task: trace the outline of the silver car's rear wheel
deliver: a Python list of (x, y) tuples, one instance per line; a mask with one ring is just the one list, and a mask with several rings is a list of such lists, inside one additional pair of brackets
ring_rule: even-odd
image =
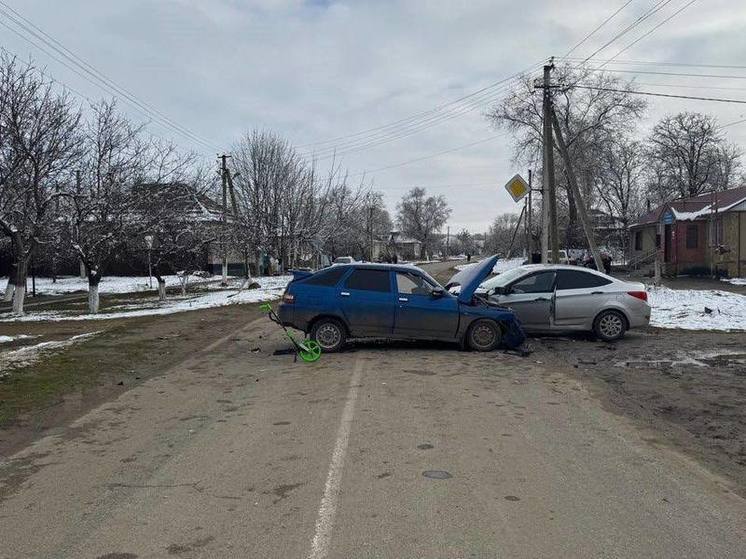
[(599, 314), (595, 319), (593, 329), (596, 336), (605, 341), (614, 341), (623, 337), (626, 329), (626, 321), (623, 315), (617, 311), (607, 310)]

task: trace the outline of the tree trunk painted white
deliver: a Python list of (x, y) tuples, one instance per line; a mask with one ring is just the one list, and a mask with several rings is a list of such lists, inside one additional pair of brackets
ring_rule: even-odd
[(161, 279), (157, 279), (158, 287), (158, 292), (159, 300), (163, 301), (166, 300), (166, 281)]
[(13, 298), (12, 311), (14, 315), (24, 315), (24, 302), (26, 287), (25, 289), (25, 284), (20, 284), (15, 287)]
[(13, 283), (11, 279), (9, 279), (5, 289), (4, 296), (4, 301), (8, 302), (12, 301), (14, 293), (15, 288), (15, 284)]
[(88, 295), (88, 301), (89, 311), (92, 315), (98, 313), (99, 309), (99, 284), (89, 284)]

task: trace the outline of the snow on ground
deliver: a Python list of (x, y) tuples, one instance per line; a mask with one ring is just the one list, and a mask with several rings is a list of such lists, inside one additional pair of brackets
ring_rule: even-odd
[(0, 314), (0, 322), (22, 321), (101, 320), (173, 314), (180, 312), (205, 309), (236, 304), (261, 302), (279, 298), (293, 276), (276, 276), (272, 277), (254, 278), (262, 286), (257, 289), (247, 289), (239, 293), (237, 289), (216, 290), (199, 293), (193, 293), (186, 296), (172, 296), (162, 303), (154, 299), (146, 300), (140, 300), (136, 303), (116, 306), (96, 314), (81, 314), (69, 311), (44, 311), (36, 312), (32, 311), (21, 317), (14, 316), (9, 313)]
[[(88, 279), (76, 276), (60, 277), (53, 283), (51, 278), (36, 278), (36, 292), (40, 295), (57, 295), (78, 292), (88, 292)], [(112, 294), (150, 291), (149, 278), (140, 276), (104, 276), (99, 285), (99, 293), (104, 294)], [(209, 282), (213, 283), (222, 278), (218, 277), (207, 279), (200, 276), (190, 275), (188, 285), (204, 284)], [(179, 276), (175, 275), (163, 276), (168, 287), (180, 286)], [(7, 278), (0, 278), (0, 286), (4, 290), (7, 283)], [(157, 290), (157, 280), (153, 278), (153, 290)], [(29, 292), (31, 289), (31, 278), (28, 278), (27, 284)]]
[[(676, 290), (665, 287), (650, 287), (648, 291), (650, 304), (652, 308), (651, 317), (651, 326), (666, 328), (694, 330), (746, 331), (746, 296), (718, 290)], [(706, 312), (705, 308), (711, 309), (710, 313)]]
[(723, 278), (722, 281), (725, 282), (729, 283), (733, 285), (742, 285), (746, 286), (746, 278)]
[(13, 341), (17, 340), (30, 339), (38, 336), (36, 336), (21, 334), (22, 335), (10, 336), (4, 335), (0, 335), (0, 344), (13, 342)]
[[(522, 257), (514, 257), (516, 258), (504, 259), (499, 259), (495, 265), (493, 269), (493, 273), (498, 274), (517, 267), (522, 265), (526, 258)], [(460, 271), (476, 264), (478, 262), (474, 262), (469, 264), (464, 264), (458, 265), (454, 267), (456, 270)]]
[(64, 348), (69, 346), (87, 340), (101, 332), (92, 332), (84, 334), (77, 335), (65, 340), (42, 342), (34, 345), (22, 347), (15, 350), (0, 353), (0, 378), (8, 375), (14, 369), (28, 366), (34, 364), (47, 355), (55, 353)]

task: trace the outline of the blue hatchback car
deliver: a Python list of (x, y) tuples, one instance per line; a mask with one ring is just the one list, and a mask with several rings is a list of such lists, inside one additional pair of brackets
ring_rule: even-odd
[(324, 353), (341, 350), (348, 338), (372, 338), (438, 340), (454, 342), (478, 351), (490, 351), (501, 345), (514, 348), (523, 344), (525, 336), (518, 320), (512, 311), (474, 296), (474, 291), (490, 273), (498, 258), (494, 256), (466, 268), (452, 277), (447, 286), (460, 285), (459, 295), (451, 294), (420, 268), (408, 265), (361, 263), (335, 265), (317, 272), (295, 272), (294, 277), (287, 287), (277, 312), (283, 325), (305, 332), (320, 345)]

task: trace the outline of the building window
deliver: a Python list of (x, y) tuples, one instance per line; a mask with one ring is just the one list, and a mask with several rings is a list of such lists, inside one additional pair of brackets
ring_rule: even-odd
[(724, 235), (723, 220), (721, 216), (718, 220), (711, 221), (711, 226), (710, 231), (712, 242), (711, 240), (712, 246), (716, 247), (722, 245), (724, 240)]
[(635, 238), (634, 243), (635, 251), (641, 251), (643, 247), (642, 232), (640, 231), (636, 231), (635, 234)]
[(698, 248), (698, 235), (699, 229), (698, 225), (694, 224), (692, 225), (688, 225), (686, 231), (686, 249), (694, 249)]

